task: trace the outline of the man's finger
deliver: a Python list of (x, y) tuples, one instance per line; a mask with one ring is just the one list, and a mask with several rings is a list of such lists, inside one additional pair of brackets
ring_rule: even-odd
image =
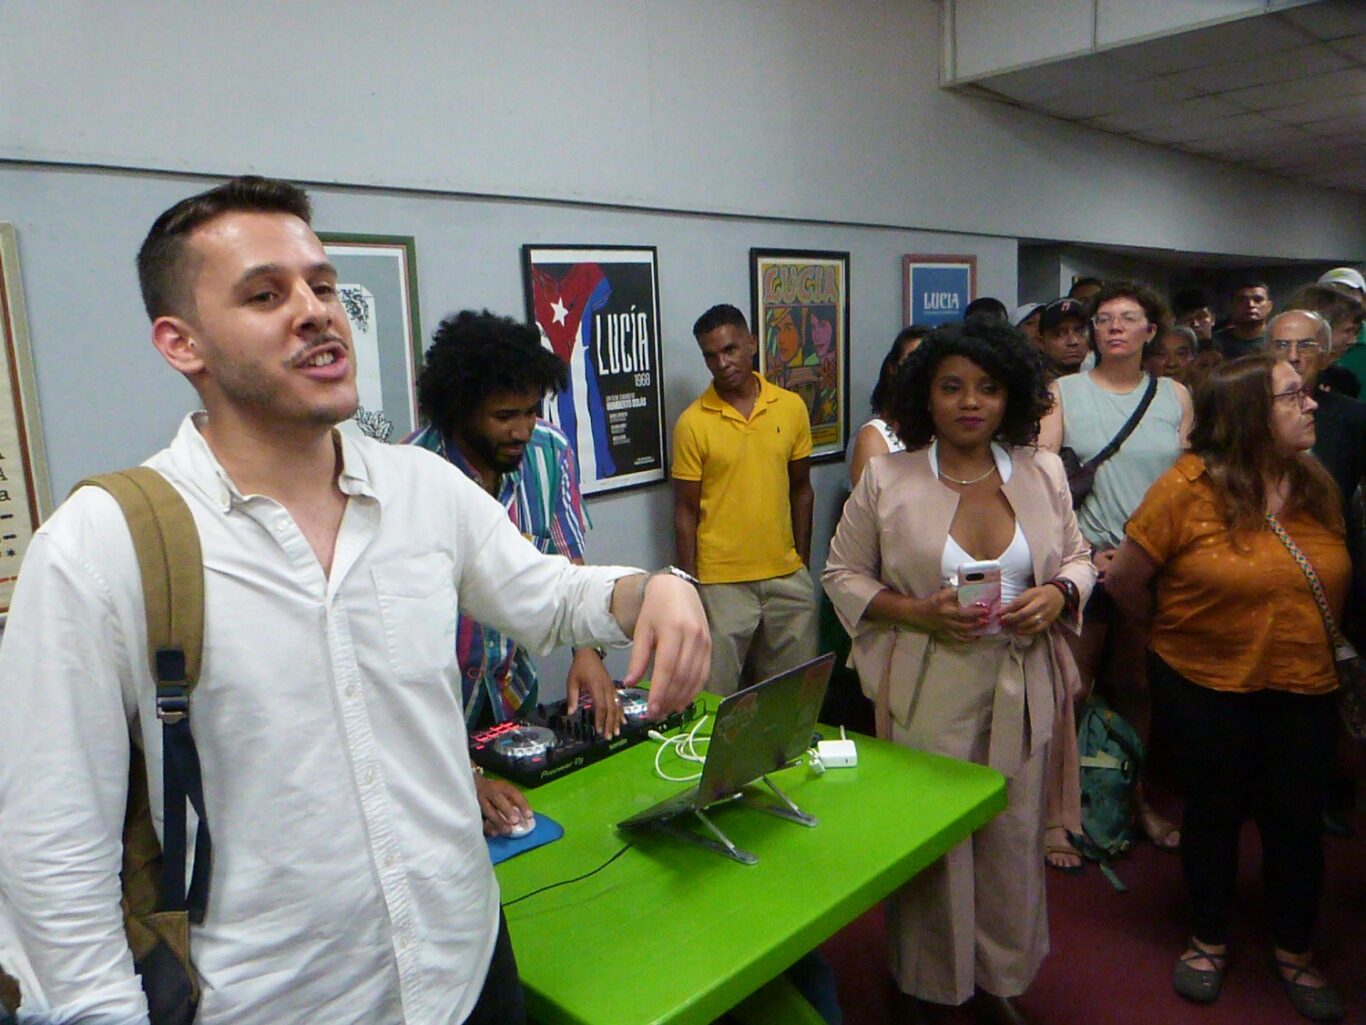
[(679, 649), (679, 637), (671, 633), (662, 635), (656, 639), (654, 655), (654, 668), (650, 690), (648, 692), (648, 714), (651, 719), (661, 718), (674, 708), (676, 684), (674, 678), (678, 663)]

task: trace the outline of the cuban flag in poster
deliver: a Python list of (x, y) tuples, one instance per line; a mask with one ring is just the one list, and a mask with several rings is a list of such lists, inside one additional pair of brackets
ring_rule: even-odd
[(582, 479), (591, 482), (616, 474), (608, 437), (602, 391), (593, 357), (593, 314), (606, 306), (611, 296), (611, 283), (595, 263), (574, 264), (558, 279), (546, 267), (532, 267), (531, 280), (534, 315), (545, 345), (570, 366), (570, 388), (557, 396), (547, 410), (547, 418), (566, 434), (576, 451)]

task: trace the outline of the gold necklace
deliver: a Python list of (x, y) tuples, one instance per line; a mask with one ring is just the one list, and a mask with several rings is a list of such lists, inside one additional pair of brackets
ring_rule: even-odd
[(967, 480), (958, 479), (949, 475), (941, 470), (939, 472), (939, 476), (952, 483), (962, 486), (969, 486), (984, 480), (997, 470), (996, 466), (993, 461), (993, 465), (980, 475), (974, 478)]

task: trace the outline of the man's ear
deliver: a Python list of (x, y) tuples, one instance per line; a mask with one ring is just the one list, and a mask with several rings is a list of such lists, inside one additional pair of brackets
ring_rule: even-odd
[(184, 318), (167, 315), (157, 318), (152, 325), (152, 342), (165, 360), (172, 368), (188, 376), (201, 372), (204, 366), (203, 360), (197, 348), (195, 339), (196, 329)]

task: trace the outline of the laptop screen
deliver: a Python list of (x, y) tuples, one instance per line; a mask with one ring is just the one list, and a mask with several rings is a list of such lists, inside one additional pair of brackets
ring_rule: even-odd
[(789, 765), (809, 748), (834, 662), (834, 654), (827, 654), (726, 697), (718, 708), (698, 789), (698, 807), (734, 794), (759, 777)]

